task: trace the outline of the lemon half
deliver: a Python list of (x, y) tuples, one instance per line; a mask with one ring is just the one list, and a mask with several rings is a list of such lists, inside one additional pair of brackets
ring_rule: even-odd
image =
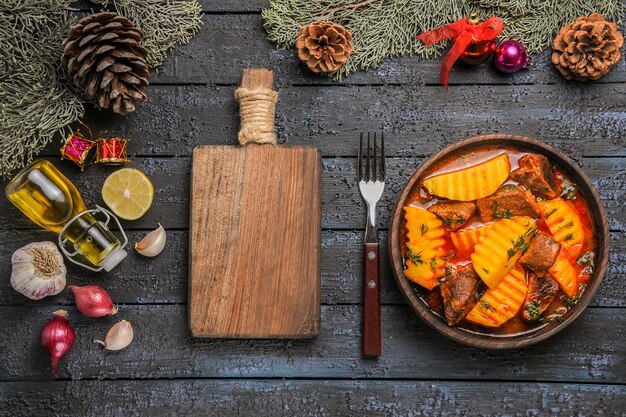
[(140, 218), (148, 211), (152, 204), (154, 195), (154, 187), (146, 175), (138, 169), (130, 168), (124, 168), (114, 172), (107, 177), (102, 188), (102, 198), (107, 205), (118, 217), (128, 220), (135, 220)]

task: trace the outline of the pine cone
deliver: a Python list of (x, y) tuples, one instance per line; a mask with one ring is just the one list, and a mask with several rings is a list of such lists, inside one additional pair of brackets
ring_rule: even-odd
[(352, 37), (351, 33), (341, 26), (335, 23), (319, 21), (311, 23), (300, 28), (296, 40), (296, 45), (298, 58), (307, 65), (312, 72), (317, 73), (331, 73), (338, 70), (347, 62), (352, 51)]
[(124, 115), (135, 110), (135, 103), (146, 101), (147, 97), (145, 91), (149, 78), (149, 69), (146, 59), (147, 51), (140, 43), (143, 38), (144, 33), (127, 18), (110, 12), (102, 12), (85, 17), (73, 26), (63, 44), (63, 59), (76, 86), (83, 90), (86, 96), (102, 108), (113, 108), (114, 112)]
[(596, 80), (604, 75), (620, 60), (621, 54), (620, 49), (623, 45), (624, 39), (614, 23), (608, 22), (599, 13), (593, 13), (588, 16), (580, 18), (562, 28), (553, 42), (553, 53), (551, 59), (553, 63), (562, 75), (569, 80), (573, 79), (581, 81)]

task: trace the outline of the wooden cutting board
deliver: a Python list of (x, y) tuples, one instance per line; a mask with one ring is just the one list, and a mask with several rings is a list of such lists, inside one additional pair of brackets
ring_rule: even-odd
[[(267, 144), (248, 144), (244, 146), (208, 146), (194, 149), (191, 180), (189, 322), (192, 334), (197, 337), (220, 338), (307, 338), (317, 336), (320, 319), (321, 171), (321, 157), (318, 149)], [(244, 70), (242, 88), (273, 88), (273, 75), (269, 69)]]

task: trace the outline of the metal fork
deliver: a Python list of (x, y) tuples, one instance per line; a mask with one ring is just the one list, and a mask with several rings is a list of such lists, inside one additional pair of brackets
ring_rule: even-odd
[[(380, 133), (380, 151), (378, 151), (377, 135), (367, 132), (367, 148), (364, 158), (363, 149), (364, 136), (361, 132), (358, 155), (358, 180), (360, 193), (367, 204), (368, 210), (364, 245), (365, 261), (365, 270), (363, 340), (363, 355), (368, 356), (379, 356), (381, 352), (380, 298), (379, 265), (379, 246), (377, 234), (376, 206), (384, 191), (385, 169), (384, 136)], [(370, 145), (373, 136), (373, 146)], [(373, 156), (369, 153), (373, 150)]]

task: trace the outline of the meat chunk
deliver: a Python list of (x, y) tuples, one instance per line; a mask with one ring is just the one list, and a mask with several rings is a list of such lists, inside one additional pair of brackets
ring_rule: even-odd
[(519, 260), (519, 262), (527, 268), (536, 273), (542, 273), (547, 271), (555, 262), (560, 250), (561, 244), (544, 233), (538, 233), (531, 241), (527, 250)]
[(443, 223), (445, 229), (452, 231), (460, 228), (466, 223), (474, 212), (476, 207), (475, 203), (471, 202), (459, 202), (455, 201), (453, 202), (439, 202), (429, 207), (428, 210), (440, 218)]
[(537, 154), (529, 154), (522, 157), (518, 163), (520, 167), (511, 173), (511, 178), (521, 184), (529, 188), (534, 193), (542, 197), (551, 199), (559, 196), (560, 192), (559, 188), (556, 184), (551, 164), (545, 156)]
[(440, 285), (440, 289), (443, 300), (446, 320), (450, 327), (460, 322), (476, 303), (477, 286), (479, 285), (479, 277), (470, 264), (462, 269), (454, 271), (448, 276), (445, 282)]
[(546, 273), (539, 275), (529, 271), (528, 278), (528, 289), (523, 309), (523, 319), (530, 322), (535, 322), (540, 319), (553, 300), (558, 291), (559, 285), (550, 275)]
[(521, 187), (510, 185), (505, 185), (490, 196), (477, 200), (477, 207), (482, 221), (485, 222), (503, 218), (510, 218), (514, 216), (528, 216), (536, 219), (539, 215), (538, 208), (534, 197), (529, 191)]

